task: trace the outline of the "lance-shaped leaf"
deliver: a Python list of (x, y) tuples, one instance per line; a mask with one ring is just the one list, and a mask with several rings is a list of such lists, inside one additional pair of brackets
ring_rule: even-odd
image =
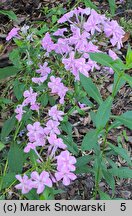
[(98, 139), (98, 135), (96, 130), (90, 130), (85, 136), (83, 139), (81, 149), (82, 147), (83, 152), (85, 150), (90, 150), (95, 147), (96, 147)]
[(97, 103), (101, 104), (103, 101), (100, 93), (98, 89), (94, 83), (93, 82), (91, 78), (87, 78), (87, 77), (80, 73), (80, 80), (82, 85), (90, 97), (92, 97), (96, 102), (97, 100)]
[(99, 128), (104, 128), (110, 117), (112, 102), (113, 100), (111, 96), (109, 96), (100, 106), (97, 112), (96, 117), (96, 127)]
[(113, 116), (111, 117), (117, 120), (123, 124), (130, 129), (132, 129), (132, 111), (128, 111), (119, 116)]

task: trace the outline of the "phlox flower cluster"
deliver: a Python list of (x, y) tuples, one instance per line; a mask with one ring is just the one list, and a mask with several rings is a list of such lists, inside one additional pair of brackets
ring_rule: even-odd
[(59, 103), (62, 104), (64, 104), (64, 98), (66, 94), (66, 93), (68, 90), (68, 88), (64, 86), (65, 85), (61, 82), (61, 78), (57, 77), (56, 79), (54, 76), (51, 76), (50, 79), (51, 82), (48, 83), (48, 87), (51, 89), (51, 93), (56, 94), (60, 97)]
[(27, 112), (26, 111), (25, 112), (24, 107), (30, 105), (30, 109), (33, 110), (34, 110), (38, 111), (39, 109), (39, 103), (36, 102), (37, 97), (38, 93), (32, 91), (34, 90), (30, 87), (30, 89), (25, 91), (24, 91), (23, 95), (25, 99), (24, 99), (23, 103), (18, 105), (15, 110), (16, 115), (17, 113), (16, 117), (19, 122), (22, 120), (23, 113)]
[[(111, 43), (113, 47), (116, 46), (119, 50), (122, 46), (122, 39), (125, 33), (119, 25), (117, 21), (111, 20), (104, 15), (99, 14), (93, 9), (88, 8), (84, 9), (80, 8), (75, 8), (75, 9), (63, 15), (58, 21), (59, 24), (65, 23), (69, 24), (69, 28), (60, 28), (55, 32), (51, 35), (47, 32), (41, 43), (44, 50), (49, 54), (54, 51), (56, 53), (62, 55), (62, 62), (66, 70), (71, 72), (75, 76), (75, 80), (79, 80), (79, 72), (83, 74), (88, 77), (90, 72), (94, 72), (94, 69), (101, 70), (97, 63), (91, 60), (88, 53), (91, 52), (102, 52), (102, 50), (99, 50), (98, 42), (98, 38), (102, 37), (106, 38), (106, 43)], [(54, 43), (54, 37), (57, 37), (57, 41), (58, 42)], [(109, 70), (110, 74), (113, 71)], [(70, 33), (69, 31), (70, 28)]]
[[(41, 126), (40, 122), (35, 122), (33, 125), (29, 124), (27, 126), (28, 133), (27, 134), (29, 142), (25, 148), (24, 147), (24, 152), (27, 153), (31, 151), (29, 150), (32, 150), (37, 154), (38, 158), (37, 162), (39, 163), (39, 164), (44, 162), (43, 159), (38, 152), (37, 148), (44, 147), (46, 152), (47, 149), (47, 158), (50, 158), (50, 160), (54, 160), (56, 165), (56, 171), (48, 171), (50, 172), (43, 171), (39, 174), (38, 172), (34, 171), (30, 174), (31, 178), (29, 178), (25, 173), (23, 177), (20, 175), (16, 175), (16, 177), (20, 182), (16, 187), (17, 189), (21, 189), (23, 194), (28, 193), (32, 188), (36, 188), (38, 194), (42, 193), (44, 190), (45, 186), (52, 187), (53, 183), (62, 180), (63, 184), (65, 185), (69, 185), (71, 181), (76, 179), (76, 175), (72, 172), (76, 170), (74, 165), (76, 161), (75, 157), (71, 156), (68, 150), (66, 150), (67, 147), (59, 136), (61, 132), (59, 128), (60, 123), (63, 119), (64, 113), (63, 111), (58, 110), (57, 105), (54, 105), (49, 111), (49, 116), (50, 118), (45, 125), (45, 127)], [(58, 154), (58, 148), (60, 153), (57, 157), (56, 154)]]
[[(38, 165), (38, 169), (31, 172), (22, 176), (20, 174), (15, 176), (20, 183), (16, 185), (16, 188), (21, 190), (23, 194), (27, 193), (34, 188), (36, 189), (38, 194), (41, 194), (44, 190), (46, 186), (51, 187), (56, 183), (61, 180), (64, 185), (69, 185), (72, 181), (76, 179), (76, 175), (74, 173), (76, 160), (67, 149), (67, 146), (61, 137), (61, 121), (63, 121), (64, 112), (59, 107), (64, 107), (65, 99), (68, 89), (63, 83), (63, 79), (59, 75), (55, 78), (54, 73), (50, 68), (47, 61), (43, 63), (41, 62), (36, 70), (36, 76), (32, 76), (33, 85), (40, 85), (46, 81), (47, 87), (46, 91), (50, 91), (50, 94), (57, 95), (59, 99), (58, 105), (55, 105), (48, 110), (48, 120), (43, 123), (42, 119), (27, 125), (27, 135), (28, 139), (27, 144), (24, 149), (25, 154), (33, 150), (37, 157), (36, 162)], [(102, 51), (98, 43), (99, 38), (105, 38), (106, 43), (118, 48), (119, 50), (122, 46), (122, 39), (125, 33), (121, 27), (119, 26), (117, 22), (98, 13), (95, 10), (88, 8), (83, 9), (79, 7), (65, 14), (58, 20), (58, 24), (60, 24), (60, 28), (52, 34), (47, 32), (41, 42), (41, 50), (46, 52), (42, 57), (52, 57), (49, 55), (59, 55), (61, 61), (66, 71), (70, 72), (75, 77), (75, 81), (79, 81), (79, 73), (81, 73), (88, 77), (93, 70), (100, 70), (100, 66), (94, 61), (90, 59), (89, 53), (92, 52), (103, 52)], [(32, 111), (40, 112), (40, 105), (37, 101), (39, 94), (31, 88), (28, 90), (24, 91), (23, 95), (24, 99), (22, 103), (17, 106), (15, 110), (17, 120), (21, 122), (23, 115), (26, 111), (24, 108), (28, 106)], [(7, 36), (6, 40), (8, 41), (14, 37), (19, 38), (26, 36), (27, 40), (33, 40), (31, 35), (27, 35), (29, 30), (29, 26), (24, 26), (21, 28), (13, 28)], [(114, 60), (119, 58), (111, 48), (108, 52), (108, 55)], [(111, 75), (113, 72), (112, 68), (104, 67)], [(45, 168), (47, 161), (51, 163), (48, 169)], [(82, 108), (86, 105), (79, 103), (80, 108)], [(63, 28), (61, 28), (61, 24), (63, 24)]]

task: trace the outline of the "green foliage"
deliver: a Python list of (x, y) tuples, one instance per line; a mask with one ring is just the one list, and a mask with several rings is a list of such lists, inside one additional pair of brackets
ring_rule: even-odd
[(80, 167), (81, 168), (90, 162), (93, 158), (93, 156), (91, 155), (86, 155), (82, 156), (78, 158), (77, 159), (76, 167), (79, 168)]
[(96, 147), (98, 139), (98, 135), (96, 130), (90, 130), (85, 136), (83, 139), (81, 148), (82, 148), (83, 151), (87, 150), (91, 150), (92, 148)]
[(99, 107), (96, 115), (95, 120), (96, 124), (95, 122), (97, 128), (101, 129), (104, 128), (110, 117), (110, 113), (113, 100), (114, 99), (110, 96), (103, 102), (102, 103)]
[(2, 128), (1, 135), (1, 139), (2, 141), (5, 140), (5, 139), (11, 132), (15, 127), (17, 121), (14, 115), (10, 118), (11, 119), (6, 120)]
[(17, 21), (17, 17), (15, 13), (12, 11), (4, 10), (0, 10), (0, 14), (2, 14), (8, 16), (8, 18), (12, 20)]
[(60, 136), (63, 140), (66, 145), (67, 145), (67, 149), (72, 153), (77, 156), (79, 152), (79, 150), (76, 144), (71, 137), (67, 136), (60, 135)]
[(110, 196), (106, 193), (105, 193), (100, 190), (99, 189), (100, 199), (103, 200), (111, 200)]
[(19, 81), (17, 78), (14, 83), (14, 89), (13, 87), (14, 93), (18, 101), (21, 99), (22, 99), (24, 90), (24, 86), (25, 87), (23, 83), (19, 82)]
[(114, 16), (115, 15), (116, 5), (116, 4), (115, 0), (108, 0), (110, 8), (111, 15)]
[(84, 0), (85, 6), (88, 7), (93, 8), (91, 9), (97, 10), (97, 6), (90, 0)]
[(91, 78), (86, 78), (86, 76), (84, 76), (84, 75), (80, 73), (80, 80), (82, 85), (90, 97), (91, 97), (100, 104), (103, 102), (101, 101), (103, 101), (98, 89), (94, 83), (93, 82)]
[(71, 123), (67, 121), (67, 122), (62, 123), (61, 125), (61, 129), (68, 134), (69, 137), (72, 137), (72, 124)]
[(2, 177), (0, 184), (1, 186), (1, 190), (7, 188), (16, 180), (15, 175), (15, 173), (11, 172), (7, 173)]
[(128, 111), (123, 114), (119, 116), (112, 116), (112, 117), (120, 122), (130, 129), (132, 129), (132, 111)]
[(1, 141), (0, 144), (0, 152), (5, 146)]
[(109, 169), (109, 173), (110, 171), (111, 175), (116, 176), (120, 178), (126, 178), (124, 179), (131, 178), (132, 178), (132, 169), (130, 169), (127, 167), (119, 167), (121, 168), (113, 169)]
[(9, 67), (0, 68), (0, 80), (3, 79), (4, 79), (11, 76), (15, 75), (20, 71), (18, 69), (13, 66), (7, 66)]
[(23, 164), (25, 160), (25, 156), (23, 150), (21, 149), (20, 148), (18, 144), (12, 143), (14, 144), (11, 144), (10, 150), (8, 154), (8, 160), (9, 168), (10, 172), (19, 173), (19, 174), (21, 173), (23, 168)]
[(24, 195), (28, 200), (39, 200), (39, 195), (37, 194), (35, 189), (32, 189), (29, 193)]

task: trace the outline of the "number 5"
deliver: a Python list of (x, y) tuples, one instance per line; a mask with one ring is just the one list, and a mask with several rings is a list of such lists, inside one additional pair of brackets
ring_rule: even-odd
[(125, 211), (126, 209), (126, 203), (121, 203), (120, 209), (121, 211)]

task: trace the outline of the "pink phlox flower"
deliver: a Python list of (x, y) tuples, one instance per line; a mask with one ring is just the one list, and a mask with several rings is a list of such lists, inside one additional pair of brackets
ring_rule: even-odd
[(48, 83), (48, 87), (51, 88), (52, 92), (51, 90), (51, 93), (57, 93), (58, 91), (58, 87), (60, 86), (61, 82), (61, 78), (58, 77), (56, 78), (53, 76), (50, 77), (51, 82)]
[(46, 123), (46, 127), (44, 129), (44, 133), (47, 135), (51, 134), (55, 134), (59, 135), (60, 133), (60, 129), (59, 131), (58, 127), (60, 123), (57, 121), (50, 120)]
[(6, 38), (7, 41), (11, 40), (13, 37), (19, 37), (18, 32), (20, 29), (21, 28), (18, 28), (14, 27), (8, 34)]
[(98, 48), (99, 47), (95, 45), (90, 41), (91, 42), (87, 43), (86, 50), (88, 52), (99, 52)]
[(73, 70), (75, 69), (75, 57), (74, 59), (75, 52), (72, 51), (69, 55), (69, 58), (64, 58), (63, 57), (62, 62), (65, 66), (65, 69), (68, 70), (74, 69)]
[(59, 104), (64, 104), (64, 98), (66, 94), (66, 93), (68, 90), (68, 88), (63, 85), (65, 84), (61, 83), (60, 86), (60, 88), (58, 88), (58, 94), (60, 98), (59, 102), (61, 103)]
[(33, 125), (29, 124), (27, 126), (28, 133), (27, 134), (28, 137), (30, 142), (39, 142), (43, 144), (44, 146), (45, 140), (45, 135), (43, 127), (40, 126), (40, 122), (35, 122)]
[(89, 72), (91, 68), (89, 64), (87, 64), (85, 58), (78, 58), (80, 59), (76, 59), (75, 65), (78, 71), (78, 74), (75, 75), (75, 80), (79, 80), (79, 72), (83, 74), (87, 77), (89, 76), (88, 70)]
[(71, 11), (67, 13), (62, 16), (58, 21), (58, 23), (63, 23), (69, 21), (71, 20), (69, 20), (72, 16), (73, 18), (74, 12), (75, 11)]
[(104, 24), (104, 30), (106, 37), (112, 37), (110, 40), (113, 46), (115, 46), (117, 44), (118, 49), (120, 49), (122, 46), (122, 39), (125, 33), (122, 28), (117, 22), (118, 21), (111, 20), (113, 21), (109, 21)]
[(62, 151), (59, 156), (55, 157), (57, 158), (57, 170), (60, 170), (58, 171), (62, 170), (62, 171), (66, 169), (68, 169), (70, 171), (75, 171), (75, 166), (73, 165), (77, 162), (76, 161), (75, 157), (70, 155), (69, 151), (65, 150), (67, 151)]
[(50, 77), (51, 82), (48, 83), (48, 87), (51, 88), (51, 93), (56, 94), (58, 94), (59, 98), (60, 96), (60, 101), (59, 101), (62, 105), (64, 103), (64, 99), (65, 95), (68, 90), (68, 88), (63, 85), (65, 84), (61, 83), (61, 79), (58, 77), (56, 78), (53, 76)]
[(25, 194), (29, 192), (32, 188), (31, 183), (32, 185), (32, 182), (28, 177), (25, 173), (23, 177), (20, 176), (22, 175), (16, 175), (16, 178), (21, 182), (14, 187), (17, 189), (18, 189), (22, 190), (22, 194)]
[(74, 30), (73, 36), (69, 38), (70, 45), (71, 44), (76, 46), (74, 47), (78, 50), (79, 49), (80, 50), (84, 49), (84, 48), (87, 44), (87, 40), (90, 36), (90, 34), (89, 33), (85, 31), (82, 33), (80, 32), (80, 28), (76, 28), (76, 30)]
[(39, 65), (39, 69), (36, 70), (36, 74), (37, 73), (41, 74), (41, 76), (45, 76), (49, 74), (50, 74), (51, 70), (48, 66), (48, 64), (46, 61), (43, 65)]
[(39, 111), (40, 105), (40, 103), (35, 103), (31, 105), (30, 108), (32, 110)]
[(75, 180), (77, 178), (75, 174), (68, 171), (59, 171), (55, 173), (56, 180), (59, 181), (62, 179), (64, 180), (62, 181), (65, 186), (68, 186), (70, 183), (72, 179), (72, 181)]
[(47, 52), (51, 52), (54, 48), (54, 44), (49, 33), (47, 32), (42, 40), (42, 45), (43, 49), (47, 51)]
[(101, 16), (102, 15), (99, 15), (96, 11), (92, 9), (91, 12), (91, 13), (87, 21), (87, 22), (84, 23), (84, 28), (87, 32), (91, 32), (91, 35), (94, 35), (95, 31), (99, 32), (103, 31), (101, 29), (100, 23), (101, 25), (101, 18), (100, 20)]
[(110, 41), (113, 47), (114, 46), (117, 44), (117, 48), (120, 49), (122, 48), (120, 47), (124, 47), (123, 46), (122, 40), (123, 36), (120, 37), (120, 36), (115, 37), (114, 35), (113, 38), (110, 39)]
[(91, 41), (88, 43), (87, 44), (84, 48), (85, 49), (81, 51), (84, 51), (83, 56), (84, 58), (88, 59), (89, 57), (88, 51), (89, 52), (101, 52), (98, 50), (98, 46), (94, 45)]
[(63, 37), (64, 36), (64, 32), (67, 32), (68, 31), (67, 28), (62, 28), (60, 29), (59, 29), (52, 34), (55, 36), (62, 36)]
[[(118, 57), (116, 53), (110, 49), (108, 52), (109, 56), (114, 60), (118, 59)], [(114, 74), (114, 73), (113, 69), (108, 67), (104, 67), (109, 73), (110, 74)]]
[(69, 45), (69, 40), (61, 38), (59, 38), (58, 41), (54, 46), (54, 51), (57, 53), (62, 55), (65, 54), (69, 53), (71, 51), (71, 47)]
[(78, 103), (78, 104), (80, 108), (83, 108), (87, 105), (79, 102)]
[(89, 8), (85, 8), (85, 9), (78, 7), (78, 12), (82, 14), (82, 15), (86, 14), (84, 15), (90, 15), (91, 11), (91, 9)]
[(15, 110), (16, 115), (17, 113), (16, 117), (19, 122), (23, 119), (22, 118), (23, 114), (27, 111), (23, 110), (23, 105), (18, 105)]
[(109, 49), (108, 53), (110, 57), (114, 60), (118, 59), (118, 57), (116, 53), (110, 49)]
[(37, 189), (37, 193), (39, 194), (43, 192), (45, 188), (45, 186), (52, 187), (52, 182), (50, 178), (49, 177), (49, 173), (45, 171), (43, 171), (39, 176), (38, 172), (35, 171), (31, 173), (31, 178), (33, 182), (32, 183), (32, 187)]
[(53, 118), (53, 120), (58, 121), (62, 121), (63, 120), (62, 116), (64, 115), (64, 112), (57, 109), (57, 105), (56, 105), (52, 107), (51, 108), (49, 111), (49, 116)]
[(46, 80), (47, 80), (47, 77), (49, 76), (46, 75), (42, 77), (34, 77), (32, 78), (32, 82), (33, 82), (40, 85), (41, 84)]
[(62, 149), (66, 149), (67, 146), (66, 146), (61, 138), (57, 138), (56, 134), (50, 134), (50, 137), (49, 135), (48, 140), (51, 145), (51, 147), (55, 147), (57, 149), (58, 148)]
[(30, 152), (31, 149), (34, 150), (36, 149), (36, 145), (35, 147), (34, 143), (28, 143), (26, 147), (24, 149), (25, 154), (26, 153)]
[(30, 106), (31, 105), (35, 104), (36, 100), (36, 98), (38, 94), (33, 92), (33, 88), (32, 90), (31, 86), (29, 92), (27, 89), (23, 94), (23, 95), (25, 99), (25, 103), (28, 105), (30, 102)]
[(91, 69), (92, 73), (94, 69), (99, 70), (100, 70), (100, 66), (98, 66), (96, 62), (90, 59), (89, 60), (87, 64), (91, 67)]

